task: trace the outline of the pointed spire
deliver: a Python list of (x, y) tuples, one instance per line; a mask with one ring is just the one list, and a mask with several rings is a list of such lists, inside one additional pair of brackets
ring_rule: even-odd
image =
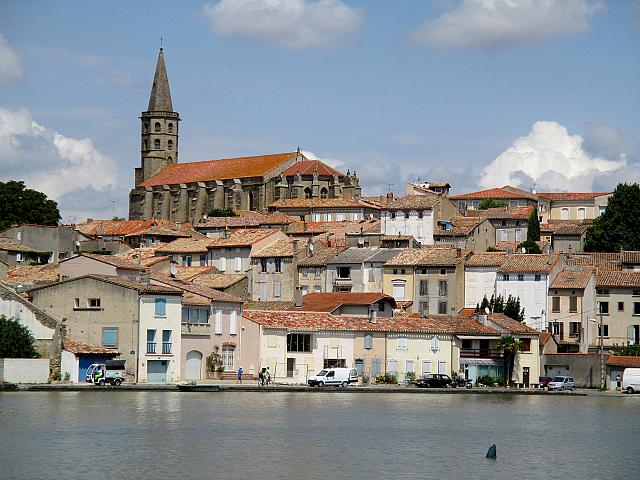
[(148, 107), (148, 111), (172, 112), (173, 111), (168, 78), (163, 53), (163, 49), (161, 46), (159, 53)]

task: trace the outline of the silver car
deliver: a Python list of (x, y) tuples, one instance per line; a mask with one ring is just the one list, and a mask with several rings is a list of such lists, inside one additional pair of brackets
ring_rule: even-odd
[(561, 391), (566, 390), (574, 390), (574, 380), (572, 377), (564, 376), (555, 376), (552, 380), (548, 385), (548, 390), (557, 390)]

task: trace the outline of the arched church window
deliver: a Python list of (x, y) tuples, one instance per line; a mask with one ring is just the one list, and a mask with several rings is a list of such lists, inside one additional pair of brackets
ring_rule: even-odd
[(311, 190), (309, 188), (305, 188), (304, 191), (304, 198), (306, 199), (310, 199), (311, 197)]
[(172, 150), (173, 146), (173, 142), (172, 140), (168, 140), (167, 146), (168, 148), (168, 150)]
[(159, 150), (160, 148), (160, 141), (159, 139), (155, 139), (154, 142), (154, 148)]
[(172, 158), (170, 155), (168, 158), (167, 156), (167, 161), (168, 163), (172, 163)]
[(328, 197), (328, 190), (326, 188), (322, 188), (320, 192), (320, 198), (323, 199), (327, 199)]
[(160, 122), (156, 122), (155, 125), (155, 132), (160, 132), (161, 130), (161, 126)]
[(168, 133), (172, 133), (173, 131), (173, 125), (174, 124), (170, 123), (168, 125)]

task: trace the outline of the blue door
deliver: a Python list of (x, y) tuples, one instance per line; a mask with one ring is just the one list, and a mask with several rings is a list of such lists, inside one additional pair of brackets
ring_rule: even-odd
[(167, 379), (168, 361), (166, 360), (151, 360), (147, 362), (147, 383), (166, 383)]
[(106, 357), (82, 356), (79, 359), (79, 371), (78, 382), (86, 382), (86, 376), (87, 370), (89, 366), (95, 363), (105, 363)]

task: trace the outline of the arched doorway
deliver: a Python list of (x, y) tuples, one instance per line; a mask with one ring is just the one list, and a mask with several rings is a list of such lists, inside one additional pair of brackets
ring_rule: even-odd
[(234, 371), (235, 367), (234, 357), (235, 355), (235, 346), (230, 344), (226, 345), (223, 345), (222, 350), (221, 356), (225, 371)]
[(305, 188), (304, 191), (304, 198), (306, 199), (310, 199), (312, 194), (312, 193), (310, 188)]
[(187, 380), (201, 380), (202, 364), (202, 360), (203, 356), (201, 352), (193, 350), (187, 353), (186, 358), (186, 365), (185, 372)]

